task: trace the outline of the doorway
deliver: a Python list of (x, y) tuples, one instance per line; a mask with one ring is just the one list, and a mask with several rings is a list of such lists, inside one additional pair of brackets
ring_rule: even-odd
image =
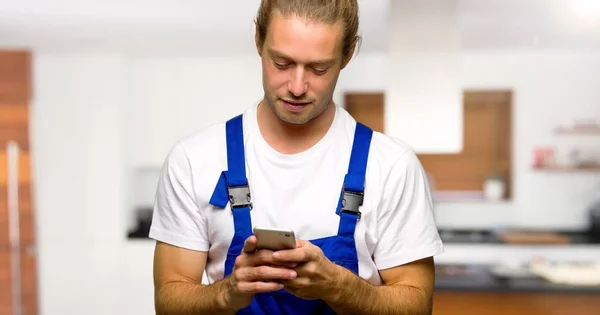
[(37, 315), (37, 262), (35, 252), (35, 218), (32, 196), (32, 180), (29, 138), (30, 64), (30, 53), (21, 51), (0, 51), (0, 314)]

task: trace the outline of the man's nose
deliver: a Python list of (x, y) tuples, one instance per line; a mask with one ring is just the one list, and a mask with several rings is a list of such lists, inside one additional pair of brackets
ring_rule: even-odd
[(299, 97), (303, 95), (307, 92), (308, 88), (308, 84), (306, 81), (306, 76), (305, 71), (302, 67), (298, 66), (293, 73), (288, 88), (289, 90), (294, 96)]

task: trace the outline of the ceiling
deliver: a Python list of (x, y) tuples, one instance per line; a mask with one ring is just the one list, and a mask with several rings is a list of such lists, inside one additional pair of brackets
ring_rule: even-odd
[(466, 0), (459, 2), (459, 17), (462, 41), (463, 47), (470, 49), (539, 49), (584, 51), (595, 50), (600, 50), (600, 0)]
[[(217, 55), (252, 52), (253, 47), (252, 41), (253, 27), (252, 20), (261, 0), (221, 0), (217, 1), (161, 0), (0, 0), (0, 45), (7, 47), (25, 47), (43, 51), (124, 51), (139, 54), (192, 54)], [(567, 49), (580, 51), (600, 50), (600, 0), (453, 0), (457, 2), (456, 19), (460, 31), (461, 47), (466, 50), (491, 49)], [(361, 12), (361, 32), (363, 39), (361, 52), (385, 52), (388, 41), (389, 1), (410, 1), (406, 0), (359, 0)], [(430, 1), (432, 6), (439, 0), (409, 0), (414, 1)], [(591, 13), (587, 17), (576, 13)]]

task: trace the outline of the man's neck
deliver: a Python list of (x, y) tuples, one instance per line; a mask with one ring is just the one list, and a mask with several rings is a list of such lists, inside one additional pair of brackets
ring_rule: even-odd
[(292, 124), (282, 121), (270, 107), (263, 100), (259, 105), (257, 111), (257, 118), (259, 129), (267, 144), (277, 151), (284, 154), (294, 154), (302, 152), (312, 147), (325, 136), (333, 122), (336, 110), (335, 105), (332, 100), (320, 114), (308, 123), (300, 125)]

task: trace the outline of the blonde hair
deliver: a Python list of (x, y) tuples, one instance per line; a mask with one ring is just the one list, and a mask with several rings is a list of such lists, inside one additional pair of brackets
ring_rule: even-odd
[(262, 0), (256, 18), (256, 35), (257, 45), (261, 50), (264, 43), (272, 13), (276, 10), (285, 16), (295, 15), (303, 18), (328, 24), (334, 24), (341, 21), (344, 26), (344, 34), (342, 48), (343, 59), (347, 59), (353, 52), (355, 47), (360, 41), (360, 36), (358, 35), (359, 21), (359, 13), (357, 0)]

